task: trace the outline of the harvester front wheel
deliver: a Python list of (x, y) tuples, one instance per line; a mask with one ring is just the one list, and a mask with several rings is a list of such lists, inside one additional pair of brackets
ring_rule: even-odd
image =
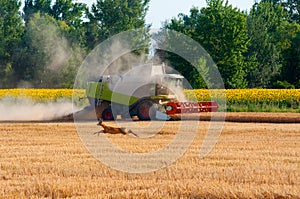
[(138, 105), (137, 110), (137, 115), (140, 120), (148, 120), (155, 119), (156, 111), (156, 104), (151, 101), (143, 101)]
[(102, 113), (102, 119), (105, 120), (114, 120), (113, 112), (112, 111), (110, 107), (109, 107), (105, 109), (104, 109)]

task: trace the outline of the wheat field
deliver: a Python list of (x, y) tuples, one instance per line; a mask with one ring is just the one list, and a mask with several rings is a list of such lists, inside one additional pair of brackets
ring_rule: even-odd
[[(195, 139), (183, 157), (179, 158), (177, 162), (165, 168), (154, 172), (143, 174), (129, 174), (111, 169), (92, 157), (79, 138), (73, 123), (0, 123), (0, 198), (67, 198), (71, 197), (78, 198), (299, 198), (300, 194), (300, 124), (236, 123), (225, 123), (223, 131), (213, 151), (206, 158), (198, 159), (199, 150), (210, 122), (201, 122), (201, 129), (197, 133)], [(150, 151), (162, 147), (172, 140), (177, 122), (168, 122), (162, 131), (153, 137), (141, 141), (128, 135), (106, 135), (112, 142), (129, 151), (140, 152)]]

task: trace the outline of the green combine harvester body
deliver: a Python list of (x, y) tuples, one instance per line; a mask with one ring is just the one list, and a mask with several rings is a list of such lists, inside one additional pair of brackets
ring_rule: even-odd
[[(86, 93), (88, 97), (89, 98), (96, 99), (100, 99), (104, 101), (111, 101), (111, 99), (114, 99), (114, 103), (116, 103), (124, 105), (129, 106), (133, 104), (139, 100), (139, 98), (133, 96), (129, 96), (121, 93), (114, 92), (109, 88), (109, 84), (108, 82), (104, 83), (100, 82), (88, 82)], [(101, 88), (103, 85), (103, 90), (100, 98), (100, 94)]]
[(136, 67), (127, 73), (123, 74), (105, 75), (101, 76), (98, 81), (90, 81), (87, 85), (86, 94), (91, 105), (95, 107), (97, 119), (114, 120), (118, 114), (124, 117), (132, 117), (136, 116), (141, 120), (149, 120), (156, 119), (156, 115), (158, 111), (167, 113), (168, 115), (191, 111), (202, 112), (206, 110), (217, 110), (205, 108), (202, 104), (206, 106), (211, 106), (212, 102), (201, 102), (201, 108), (193, 102), (178, 102), (184, 98), (182, 84), (184, 77), (177, 74), (166, 74), (164, 65), (151, 65), (153, 66), (141, 67)]

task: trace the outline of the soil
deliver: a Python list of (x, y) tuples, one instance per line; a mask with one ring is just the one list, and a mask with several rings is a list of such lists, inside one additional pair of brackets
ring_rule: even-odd
[[(182, 120), (180, 119), (186, 120), (215, 121), (237, 122), (246, 123), (300, 123), (300, 113), (287, 113), (255, 112), (220, 112), (210, 113), (203, 112), (199, 113), (187, 113), (183, 115), (175, 115), (171, 116), (172, 120)], [(45, 121), (0, 121), (0, 123), (12, 122), (16, 122), (20, 123), (25, 122), (44, 122), (42, 123), (49, 122), (73, 122), (75, 116), (76, 121), (97, 121), (96, 112), (91, 108), (86, 106), (86, 108), (73, 114), (65, 115), (65, 116)], [(127, 118), (125, 120), (131, 120), (131, 118)], [(132, 118), (134, 120), (139, 120), (136, 118)], [(118, 117), (117, 119), (122, 119)]]
[[(202, 113), (196, 114), (198, 113), (184, 114), (181, 118), (181, 115), (176, 115), (172, 116), (172, 120), (180, 120), (180, 118), (191, 120), (195, 120), (208, 121), (212, 120), (212, 114), (213, 116), (213, 120), (216, 121), (237, 122), (264, 123), (300, 123), (300, 113), (281, 113), (259, 112), (225, 112), (227, 113), (221, 112), (215, 113)], [(83, 110), (78, 112), (77, 112), (75, 117), (80, 120), (96, 120), (96, 115), (93, 109), (87, 108)], [(73, 121), (74, 119), (73, 114), (71, 114), (55, 120), (53, 121)]]

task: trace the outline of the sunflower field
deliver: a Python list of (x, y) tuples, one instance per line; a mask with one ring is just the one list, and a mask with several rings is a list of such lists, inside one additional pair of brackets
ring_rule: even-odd
[[(58, 101), (62, 99), (67, 99), (72, 100), (73, 92), (75, 92), (71, 89), (0, 89), (0, 99), (3, 98), (7, 97), (12, 98), (21, 98), (30, 99), (34, 101), (35, 102), (54, 102)], [(76, 92), (79, 96), (83, 97), (85, 95), (85, 91), (83, 90), (77, 90)]]
[[(251, 112), (300, 112), (300, 89), (238, 89), (216, 90), (199, 89), (195, 90), (184, 90), (187, 100), (207, 101), (213, 99), (217, 101), (220, 100), (224, 100), (226, 93), (226, 107), (227, 111), (238, 112), (236, 111)], [(66, 99), (71, 101), (73, 96), (79, 99), (86, 99), (85, 90), (61, 89), (0, 89), (0, 103), (3, 98), (17, 99), (24, 98), (29, 99), (37, 103), (50, 102), (55, 102)], [(85, 104), (88, 100), (83, 100)]]
[(227, 111), (238, 112), (296, 112), (300, 112), (300, 89), (228, 89), (224, 91), (216, 90), (199, 89), (197, 90), (189, 90), (185, 91), (188, 100), (195, 100), (201, 101), (210, 100), (212, 95), (213, 99), (222, 101), (226, 97), (226, 107)]

